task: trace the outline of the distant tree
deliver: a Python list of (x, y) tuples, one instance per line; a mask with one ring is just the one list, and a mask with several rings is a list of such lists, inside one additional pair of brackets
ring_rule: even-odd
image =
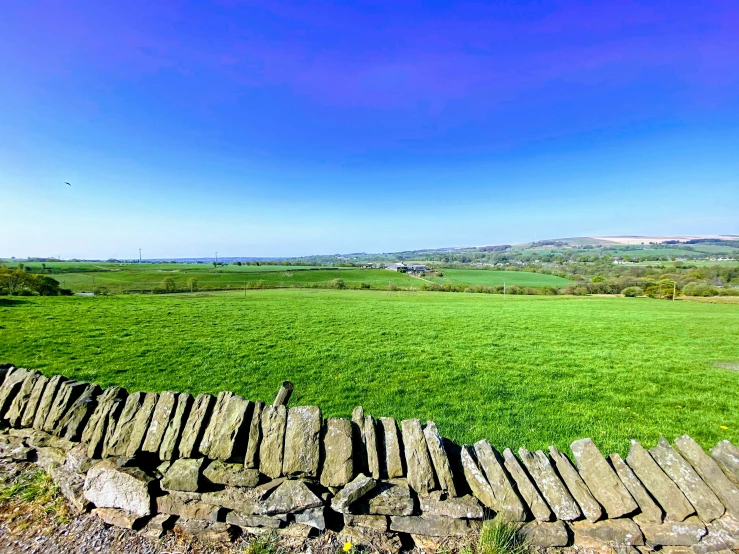
[(186, 285), (188, 289), (192, 292), (194, 292), (198, 290), (198, 281), (196, 278), (192, 277), (187, 280)]
[(644, 293), (643, 289), (637, 286), (631, 286), (623, 289), (621, 292), (625, 297), (635, 297), (642, 296)]
[(171, 276), (169, 276), (164, 278), (161, 284), (165, 292), (175, 292), (176, 288), (176, 284), (174, 280)]
[(346, 288), (346, 284), (344, 280), (339, 278), (336, 278), (329, 282), (329, 286), (330, 288), (339, 289), (344, 289)]

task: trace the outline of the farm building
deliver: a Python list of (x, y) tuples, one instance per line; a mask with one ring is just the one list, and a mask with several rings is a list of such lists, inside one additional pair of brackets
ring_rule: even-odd
[(405, 264), (401, 263), (393, 263), (385, 265), (385, 269), (386, 269), (399, 272), (405, 272), (409, 269), (408, 268)]
[(428, 271), (428, 269), (426, 265), (418, 264), (413, 264), (409, 266), (408, 265), (407, 270), (408, 272), (419, 273)]

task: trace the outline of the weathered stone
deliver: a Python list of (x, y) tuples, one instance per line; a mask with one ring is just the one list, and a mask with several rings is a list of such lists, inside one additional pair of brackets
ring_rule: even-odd
[(90, 416), (91, 416), (97, 404), (97, 398), (101, 391), (100, 386), (93, 384), (87, 384), (81, 394), (72, 404), (60, 419), (54, 431), (54, 435), (73, 441), (79, 440)]
[(705, 525), (695, 516), (680, 522), (650, 523), (642, 522), (640, 526), (648, 545), (653, 547), (666, 545), (677, 546), (690, 546), (698, 543), (707, 532)]
[(362, 426), (362, 434), (366, 452), (367, 467), (369, 475), (376, 479), (380, 479), (380, 461), (379, 448), (374, 418), (365, 415)]
[[(438, 491), (434, 491), (428, 496), (419, 498), (420, 504), (420, 508), (424, 515), (448, 517), (460, 519), (482, 519), (484, 515), (484, 509), (476, 498), (470, 495), (458, 497), (451, 497), (441, 498), (445, 495)], [(405, 514), (396, 514), (399, 515), (407, 515)]]
[(571, 495), (554, 471), (547, 457), (542, 450), (531, 453), (522, 447), (519, 451), (519, 456), (536, 483), (547, 502), (559, 519), (570, 521), (580, 517), (581, 512)]
[(325, 512), (325, 508), (322, 506), (318, 507), (310, 508), (294, 514), (294, 519), (295, 523), (309, 526), (322, 531), (326, 529)]
[(167, 427), (172, 417), (176, 400), (176, 394), (173, 392), (165, 391), (160, 394), (157, 401), (150, 420), (149, 426), (140, 449), (144, 452), (158, 453), (160, 447)]
[(302, 406), (291, 408), (287, 412), (287, 418), (284, 442), (284, 449), (282, 474), (289, 476), (303, 476), (314, 477), (318, 475), (318, 470), (320, 447), (320, 436), (322, 420), (320, 407), (315, 406)]
[(706, 525), (707, 533), (698, 544), (692, 546), (693, 554), (704, 554), (726, 550), (730, 551), (739, 549), (739, 521), (728, 513), (727, 515), (712, 522)]
[(461, 536), (470, 533), (470, 525), (468, 521), (459, 519), (429, 516), (428, 517), (406, 516), (391, 516), (389, 527), (391, 531), (428, 536)]
[(81, 443), (78, 443), (67, 452), (63, 465), (72, 471), (79, 473), (85, 473), (93, 465), (99, 461), (89, 457), (87, 453), (87, 446)]
[(25, 379), (34, 373), (24, 368), (13, 368), (7, 372), (3, 383), (0, 387), (0, 417), (4, 417), (22, 386)]
[(438, 431), (436, 424), (432, 421), (427, 421), (423, 431), (426, 440), (426, 444), (440, 488), (450, 496), (457, 496), (451, 465), (445, 449), (443, 440)]
[(49, 381), (45, 387), (38, 405), (33, 422), (33, 428), (40, 431), (43, 430), (44, 425), (52, 406), (55, 397), (62, 383), (67, 379), (60, 375), (55, 375), (50, 378)]
[(193, 519), (207, 520), (216, 521), (220, 519), (224, 510), (219, 506), (201, 501), (198, 495), (176, 492), (170, 492), (169, 494), (155, 498), (157, 512)]
[(617, 518), (635, 511), (638, 507), (626, 488), (591, 439), (587, 438), (575, 441), (570, 445), (579, 473), (594, 497), (603, 507), (609, 518)]
[(16, 443), (4, 443), (0, 442), (0, 459), (6, 459), (17, 462), (28, 461), (34, 452), (34, 450), (25, 445), (20, 441)]
[(226, 516), (226, 522), (243, 528), (259, 528), (276, 529), (281, 527), (285, 518), (271, 516), (246, 514), (242, 514), (236, 511), (231, 511)]
[(542, 548), (551, 548), (567, 546), (569, 539), (566, 524), (562, 521), (557, 521), (549, 523), (534, 521), (523, 526), (518, 532), (524, 537), (530, 546)]
[(186, 424), (182, 429), (182, 433), (178, 447), (179, 456), (183, 458), (189, 458), (197, 455), (201, 441), (215, 403), (215, 399), (212, 395), (206, 394), (200, 394), (196, 398), (188, 416)]
[(128, 529), (137, 529), (143, 526), (146, 519), (138, 514), (115, 508), (96, 508), (92, 512), (105, 523), (116, 527)]
[(140, 534), (143, 536), (153, 540), (160, 539), (166, 532), (172, 528), (177, 517), (169, 514), (158, 514), (147, 521), (143, 528), (140, 530)]
[(474, 449), (468, 445), (463, 445), (461, 452), (461, 461), (464, 475), (471, 491), (482, 503), (493, 510), (497, 510), (499, 505), (491, 486), (477, 462)]
[(150, 484), (153, 480), (138, 468), (119, 468), (113, 460), (104, 460), (91, 468), (87, 473), (84, 486), (84, 497), (98, 507), (120, 508), (143, 516), (151, 514), (151, 505)]
[(640, 546), (644, 544), (644, 539), (640, 528), (632, 519), (608, 519), (598, 522), (582, 521), (574, 522), (570, 524), (574, 534), (574, 541), (577, 546), (586, 547), (596, 547), (600, 545), (605, 545), (614, 548), (628, 546)]
[(11, 373), (15, 370), (15, 366), (11, 364), (0, 364), (0, 385), (1, 387), (5, 379), (9, 372)]
[(366, 494), (375, 487), (376, 482), (373, 478), (360, 474), (340, 491), (336, 495), (332, 500), (332, 508), (336, 511), (342, 513), (348, 513), (348, 506)]
[(255, 469), (249, 469), (240, 464), (225, 463), (217, 460), (210, 463), (203, 472), (203, 476), (212, 483), (225, 485), (245, 487), (255, 487), (259, 481), (259, 471)]
[(384, 466), (383, 475), (390, 479), (404, 477), (402, 446), (401, 447), (400, 438), (395, 419), (391, 418), (379, 418), (378, 435), (378, 444), (384, 444), (383, 454), (384, 452)]
[(220, 426), (214, 434), (209, 453), (210, 457), (217, 460), (238, 462), (243, 464), (246, 445), (246, 441), (253, 410), (253, 403), (237, 395), (229, 398), (222, 412), (220, 420)]
[(228, 509), (235, 510), (243, 514), (259, 514), (261, 506), (260, 498), (257, 493), (256, 489), (233, 487), (227, 487), (223, 490), (201, 494), (201, 501)]
[(158, 400), (158, 393), (146, 393), (140, 407), (133, 420), (128, 443), (126, 450), (125, 455), (129, 457), (135, 456), (140, 451), (143, 440), (146, 435), (151, 419), (153, 412)]
[(254, 489), (259, 499), (263, 499), (267, 497), (267, 496), (288, 479), (284, 477), (280, 477), (267, 482), (260, 485)]
[(718, 443), (718, 445), (710, 450), (710, 454), (725, 474), (734, 484), (739, 485), (739, 448), (726, 439)]
[(5, 416), (11, 426), (16, 427), (20, 426), (23, 415), (31, 397), (35, 385), (40, 375), (38, 372), (29, 372), (23, 380), (14, 396)]
[(167, 461), (174, 459), (176, 450), (188, 415), (193, 402), (192, 395), (185, 393), (181, 393), (176, 395), (175, 407), (172, 416), (166, 426), (159, 449), (159, 459)]
[(180, 518), (175, 524), (175, 531), (187, 535), (194, 536), (204, 541), (219, 542), (232, 542), (235, 538), (237, 531), (234, 527), (227, 523), (201, 520), (194, 519)]
[(221, 427), (223, 414), (229, 401), (234, 395), (231, 391), (222, 391), (217, 396), (214, 408), (201, 439), (199, 449), (200, 453), (204, 456), (209, 456), (213, 441)]
[(198, 459), (179, 459), (174, 461), (167, 471), (161, 483), (163, 489), (170, 490), (188, 492), (196, 492), (199, 486), (202, 467), (205, 459), (202, 458)]
[(508, 521), (526, 521), (526, 508), (514, 489), (504, 469), (502, 459), (499, 454), (487, 440), (481, 440), (476, 443), (474, 447), (478, 463), (483, 470), (494, 495), (496, 505), (494, 509), (498, 512), (503, 513)]
[(42, 375), (38, 375), (27, 403), (20, 422), (20, 427), (32, 427), (44, 390), (50, 379)]
[(385, 533), (388, 528), (388, 516), (370, 515), (363, 515), (343, 514), (345, 526), (373, 529)]
[(261, 415), (265, 405), (264, 402), (255, 402), (252, 418), (250, 423), (247, 447), (245, 455), (244, 466), (251, 469), (259, 469), (259, 447), (261, 440)]
[(580, 507), (584, 515), (590, 522), (594, 522), (601, 518), (602, 512), (601, 507), (595, 499), (580, 475), (570, 461), (569, 458), (559, 451), (555, 445), (549, 447), (550, 456), (553, 461), (560, 476), (568, 489)]
[(123, 406), (126, 391), (119, 387), (111, 387), (107, 389), (98, 397), (96, 406), (82, 433), (81, 442), (87, 444), (88, 455), (93, 458), (101, 456), (104, 451), (105, 439), (111, 425), (115, 426), (115, 419)]
[(552, 519), (552, 513), (529, 476), (513, 453), (510, 449), (505, 449), (503, 453), (505, 467), (516, 483), (518, 491), (535, 518), (541, 522), (546, 522)]
[(48, 472), (53, 468), (64, 465), (66, 457), (66, 452), (56, 447), (46, 446), (48, 447), (40, 447), (36, 449), (36, 464), (43, 469)]
[(293, 513), (322, 505), (322, 500), (311, 491), (302, 481), (296, 480), (286, 480), (265, 500), (263, 501), (260, 513), (267, 515)]
[(106, 442), (104, 452), (104, 456), (125, 456), (136, 416), (142, 405), (144, 398), (144, 393), (140, 392), (136, 392), (127, 397), (115, 426), (110, 426), (106, 434)]
[(314, 528), (308, 525), (295, 523), (285, 528), (278, 530), (277, 535), (281, 536), (304, 540), (315, 534)]
[(59, 489), (62, 494), (74, 507), (77, 511), (82, 512), (86, 511), (90, 504), (84, 495), (84, 488), (85, 476), (72, 470), (68, 467), (64, 466), (58, 466), (50, 469), (49, 473), (52, 479)]
[(324, 451), (324, 459), (320, 479), (321, 484), (326, 487), (344, 487), (354, 476), (352, 433), (352, 426), (349, 420), (338, 418), (328, 418), (324, 428), (322, 444)]
[(660, 438), (658, 444), (649, 450), (649, 452), (662, 469), (680, 489), (695, 509), (699, 517), (705, 522), (710, 522), (724, 514), (725, 508), (716, 496), (685, 459), (673, 449), (666, 439)]
[(682, 521), (694, 513), (694, 509), (674, 482), (669, 478), (646, 450), (636, 441), (632, 439), (630, 451), (627, 457), (626, 461), (630, 467), (652, 496), (659, 504), (665, 513), (667, 521)]
[(702, 448), (687, 435), (675, 439), (675, 447), (694, 469), (703, 480), (707, 484), (730, 513), (739, 518), (739, 488), (729, 480), (714, 459), (704, 452)]
[(398, 480), (384, 481), (377, 482), (374, 488), (367, 493), (350, 507), (351, 512), (375, 515), (412, 515), (414, 510), (414, 504), (410, 489), (405, 479), (396, 479)]
[(259, 451), (259, 459), (260, 471), (271, 478), (276, 478), (282, 476), (283, 454), (283, 448), (287, 416), (287, 408), (281, 406), (266, 406), (262, 412), (261, 421), (261, 429), (262, 439)]
[[(46, 432), (28, 429), (29, 430), (22, 430), (28, 433), (26, 440), (29, 446), (36, 448), (49, 447), (53, 447), (62, 451), (66, 454), (69, 450), (78, 444), (78, 443), (62, 438), (54, 436)], [(21, 431), (12, 429), (11, 428), (10, 432)]]
[(408, 475), (408, 481), (411, 487), (420, 495), (425, 495), (436, 488), (434, 474), (424, 435), (421, 426), (420, 420), (416, 419), (403, 420), (401, 424), (402, 430), (405, 458)]
[(626, 487), (639, 506), (641, 513), (635, 517), (639, 522), (662, 523), (663, 514), (662, 510), (653, 499), (631, 469), (621, 457), (619, 454), (613, 453), (609, 458), (618, 476)]
[(66, 381), (60, 384), (59, 389), (54, 399), (46, 419), (43, 425), (43, 430), (47, 432), (53, 433), (56, 429), (62, 417), (82, 393), (86, 391), (89, 385), (88, 383), (73, 381)]

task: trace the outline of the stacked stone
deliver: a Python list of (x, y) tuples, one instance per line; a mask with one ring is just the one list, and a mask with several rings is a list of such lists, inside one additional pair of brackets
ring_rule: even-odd
[(210, 539), (229, 540), (240, 532), (259, 534), (273, 531), (302, 537), (329, 528), (351, 531), (353, 537), (374, 533), (407, 534), (422, 542), (427, 538), (466, 535), (480, 528), (486, 519), (498, 516), (519, 526), (532, 545), (657, 549), (689, 546), (697, 554), (739, 547), (739, 448), (724, 440), (708, 454), (687, 435), (670, 443), (664, 439), (648, 451), (634, 440), (626, 460), (614, 453), (606, 459), (589, 438), (571, 443), (571, 458), (553, 446), (545, 451), (498, 451), (486, 440), (460, 447), (442, 437), (433, 421), (376, 419), (357, 408), (350, 419), (324, 418), (316, 406), (265, 406), (225, 391), (215, 396), (168, 392), (129, 394), (118, 386), (102, 390), (97, 385), (42, 375), (35, 371), (0, 365), (0, 457), (36, 461), (50, 473), (70, 502), (80, 510), (93, 509), (105, 522), (158, 536), (171, 527)]

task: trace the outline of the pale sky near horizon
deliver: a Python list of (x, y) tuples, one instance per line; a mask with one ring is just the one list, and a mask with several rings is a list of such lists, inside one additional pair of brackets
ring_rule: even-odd
[(146, 258), (233, 256), (288, 256), (509, 243), (570, 236), (739, 234), (739, 4), (730, 0), (660, 1), (379, 2), (364, 4), (224, 0), (194, 3), (181, 0), (113, 2), (34, 0), (5, 6), (0, 33), (0, 257), (136, 258), (140, 246)]

